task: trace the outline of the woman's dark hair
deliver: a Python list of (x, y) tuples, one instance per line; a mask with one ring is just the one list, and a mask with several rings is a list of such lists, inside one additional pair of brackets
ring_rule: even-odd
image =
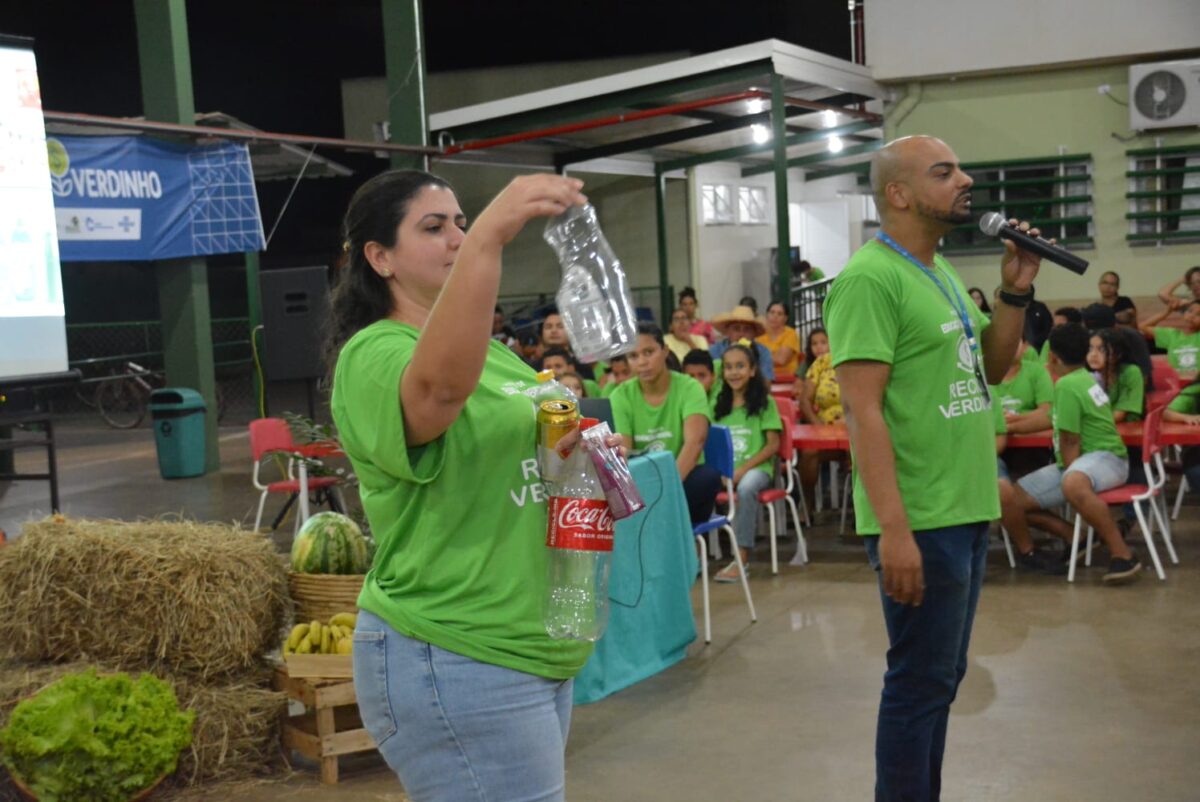
[(647, 321), (638, 322), (637, 329), (638, 336), (647, 336), (651, 337), (657, 342), (660, 347), (666, 348), (663, 333), (661, 329), (657, 324)]
[(992, 311), (989, 304), (985, 293), (979, 287), (970, 287), (967, 294), (973, 296), (974, 293), (978, 293), (981, 303), (980, 308), (984, 313), (991, 314)]
[(758, 309), (758, 301), (752, 296), (744, 296), (739, 300), (739, 305), (749, 306), (757, 315)]
[(669, 371), (679, 373), (683, 372), (681, 363), (676, 355), (672, 351), (668, 350), (666, 358), (666, 366)]
[(780, 306), (783, 310), (785, 314), (785, 323), (789, 315), (787, 305), (782, 301), (776, 300), (769, 303), (766, 308), (766, 313), (769, 313), (773, 307)]
[(696, 291), (691, 287), (685, 286), (678, 294), (678, 301), (681, 302), (685, 298), (690, 298), (695, 301), (697, 298)]
[(818, 334), (824, 334), (828, 340), (828, 335), (824, 327), (815, 327), (807, 335), (805, 346), (805, 352), (806, 364), (811, 366), (816, 358), (812, 348), (812, 341), (814, 336)]
[[(769, 393), (767, 386), (760, 369), (755, 349), (735, 343), (725, 351), (726, 356), (729, 352), (736, 350), (744, 353), (755, 372), (745, 386), (745, 408), (747, 415), (752, 416), (758, 414), (767, 408)], [(723, 382), (714, 407), (714, 418), (718, 420), (730, 414), (733, 407), (734, 391), (728, 383)]]
[(365, 244), (372, 241), (389, 248), (395, 246), (398, 227), (406, 215), (411, 201), (426, 187), (452, 188), (448, 182), (429, 173), (415, 170), (395, 170), (379, 174), (361, 185), (351, 199), (343, 221), (343, 249), (344, 264), (337, 270), (331, 295), (331, 317), (327, 339), (326, 357), (331, 371), (343, 345), (358, 331), (387, 316), (392, 310), (392, 300), (386, 279), (375, 273), (364, 253)]
[(1115, 387), (1119, 375), (1125, 364), (1137, 364), (1130, 358), (1128, 342), (1123, 334), (1116, 329), (1110, 328), (1092, 332), (1092, 336), (1100, 337), (1105, 356), (1105, 366), (1103, 371), (1104, 387), (1110, 389)]
[[(1184, 275), (1184, 282), (1190, 284), (1193, 275), (1200, 272), (1200, 266), (1192, 266)], [(693, 295), (694, 298), (694, 292)]]

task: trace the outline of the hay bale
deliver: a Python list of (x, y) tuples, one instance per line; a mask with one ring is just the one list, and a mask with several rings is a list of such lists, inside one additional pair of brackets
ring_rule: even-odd
[[(189, 787), (214, 782), (241, 781), (281, 771), (284, 765), (278, 741), (280, 717), (286, 713), (286, 695), (270, 689), (270, 672), (255, 671), (214, 684), (200, 682), (190, 677), (176, 677), (163, 673), (156, 674), (174, 686), (181, 709), (196, 712), (192, 745), (180, 755), (178, 770), (167, 785), (173, 788)], [(4, 726), (16, 704), (62, 676), (94, 667), (103, 672), (114, 671), (115, 667), (79, 662), (67, 664), (39, 665), (13, 664), (0, 665), (0, 727)], [(0, 780), (0, 802), (7, 802), (6, 794), (16, 795), (6, 777)]]
[(31, 662), (91, 661), (133, 670), (159, 670), (209, 679), (230, 675), (262, 665), (263, 656), (279, 646), (290, 607), (284, 563), (269, 541), (237, 527), (172, 519), (138, 521), (76, 520), (55, 516), (25, 526), (21, 537), (0, 550), (0, 655)]

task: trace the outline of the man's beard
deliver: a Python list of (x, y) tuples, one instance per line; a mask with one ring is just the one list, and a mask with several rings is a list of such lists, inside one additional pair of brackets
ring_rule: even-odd
[(915, 205), (918, 212), (924, 216), (942, 223), (953, 225), (958, 225), (973, 222), (972, 210), (958, 211), (957, 202), (947, 210), (935, 209), (917, 201)]

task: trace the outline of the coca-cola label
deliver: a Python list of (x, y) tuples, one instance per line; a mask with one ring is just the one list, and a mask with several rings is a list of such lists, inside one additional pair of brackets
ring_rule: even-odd
[(614, 518), (606, 499), (569, 498), (552, 496), (549, 501), (547, 529), (547, 546), (553, 548), (600, 551), (611, 551), (613, 547)]

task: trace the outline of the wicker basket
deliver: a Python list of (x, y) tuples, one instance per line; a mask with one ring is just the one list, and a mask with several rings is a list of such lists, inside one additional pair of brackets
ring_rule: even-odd
[(365, 575), (312, 574), (289, 572), (288, 578), (289, 588), (295, 607), (297, 622), (316, 620), (325, 621), (339, 613), (357, 611), (357, 600), (363, 586)]

